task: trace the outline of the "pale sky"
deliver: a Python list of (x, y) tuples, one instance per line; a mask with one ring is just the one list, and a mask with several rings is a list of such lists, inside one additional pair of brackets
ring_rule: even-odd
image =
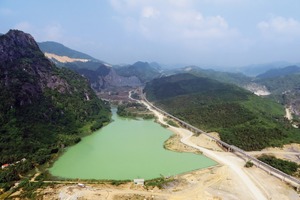
[(47, 0), (0, 0), (0, 32), (5, 33), (10, 29), (19, 29), (29, 33), (38, 41), (56, 41), (76, 50), (86, 53), (94, 57), (112, 64), (131, 63), (138, 61), (155, 61), (160, 63), (171, 64), (233, 66), (238, 66), (279, 61), (287, 61), (293, 63), (300, 63), (300, 0)]

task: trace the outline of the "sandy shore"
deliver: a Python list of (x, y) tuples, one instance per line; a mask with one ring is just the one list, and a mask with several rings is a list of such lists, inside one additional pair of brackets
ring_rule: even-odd
[[(169, 140), (165, 142), (165, 147), (174, 151), (198, 153), (200, 152), (220, 163), (218, 166), (207, 169), (198, 170), (175, 177), (175, 181), (164, 189), (152, 188), (147, 190), (141, 186), (137, 186), (132, 183), (127, 183), (120, 186), (115, 186), (104, 184), (96, 184), (88, 185), (83, 188), (75, 184), (68, 185), (64, 184), (60, 184), (56, 185), (52, 188), (49, 187), (39, 192), (44, 199), (89, 199), (126, 200), (152, 199), (163, 200), (196, 200), (200, 199), (217, 200), (223, 199), (234, 200), (245, 200), (268, 199), (289, 200), (300, 199), (296, 191), (283, 182), (259, 169), (255, 167), (249, 168), (244, 168), (245, 161), (230, 152), (224, 152), (218, 145), (205, 135), (195, 136), (189, 131), (182, 128), (170, 127), (168, 128), (175, 133)], [(156, 111), (152, 110), (157, 117), (160, 123), (165, 123), (164, 118), (161, 114)], [(211, 133), (216, 137), (218, 133)]]

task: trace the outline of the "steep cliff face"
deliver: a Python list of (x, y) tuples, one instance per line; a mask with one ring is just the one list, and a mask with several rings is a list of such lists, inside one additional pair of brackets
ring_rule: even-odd
[(135, 76), (126, 77), (118, 75), (115, 70), (116, 69), (100, 64), (96, 70), (84, 69), (86, 68), (72, 69), (74, 70), (89, 80), (93, 89), (98, 92), (105, 90), (110, 90), (116, 87), (137, 87), (142, 85), (141, 81)]
[[(66, 68), (58, 68), (48, 60), (40, 50), (32, 36), (21, 31), (15, 30), (11, 30), (7, 34), (0, 36), (0, 102), (0, 164), (11, 163), (25, 157), (32, 163), (43, 163), (54, 150), (62, 146), (69, 145), (80, 140), (77, 134), (80, 133), (79, 128), (87, 124), (94, 124), (92, 128), (96, 129), (102, 126), (103, 123), (109, 120), (109, 109), (104, 102), (97, 98), (93, 90), (90, 88), (88, 80), (76, 73)], [(0, 172), (0, 183), (8, 179), (3, 179)]]
[(7, 34), (0, 37), (0, 71), (1, 91), (9, 93), (12, 98), (9, 106), (20, 106), (31, 103), (41, 97), (43, 92), (48, 88), (53, 90), (57, 90), (62, 93), (71, 92), (69, 89), (69, 84), (55, 73), (56, 67), (45, 58), (31, 35), (23, 33), (22, 31), (14, 30), (10, 30)]

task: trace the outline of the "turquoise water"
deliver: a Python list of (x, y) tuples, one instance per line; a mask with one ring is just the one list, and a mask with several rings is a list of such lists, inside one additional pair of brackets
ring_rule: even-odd
[(89, 136), (83, 138), (81, 142), (69, 148), (54, 164), (50, 169), (50, 173), (55, 176), (67, 178), (94, 179), (106, 179), (121, 180), (139, 178), (150, 179), (160, 177), (161, 175), (168, 176), (174, 175), (198, 169), (216, 165), (216, 162), (202, 155), (198, 155), (190, 153), (179, 153), (166, 150), (163, 148), (163, 144), (173, 133), (151, 120), (141, 120), (125, 119), (117, 116), (115, 108), (113, 111), (113, 122), (105, 127)]

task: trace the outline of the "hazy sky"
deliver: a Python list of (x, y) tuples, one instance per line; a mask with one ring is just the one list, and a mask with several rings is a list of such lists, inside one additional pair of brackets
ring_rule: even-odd
[(97, 58), (113, 64), (126, 63), (132, 63), (139, 60), (144, 61), (155, 61), (167, 64), (187, 64), (204, 65), (235, 66), (276, 61), (300, 62), (300, 0), (47, 0), (0, 0), (0, 32), (5, 33), (10, 29), (20, 29), (33, 35), (37, 41), (57, 41), (69, 47), (89, 54)]

